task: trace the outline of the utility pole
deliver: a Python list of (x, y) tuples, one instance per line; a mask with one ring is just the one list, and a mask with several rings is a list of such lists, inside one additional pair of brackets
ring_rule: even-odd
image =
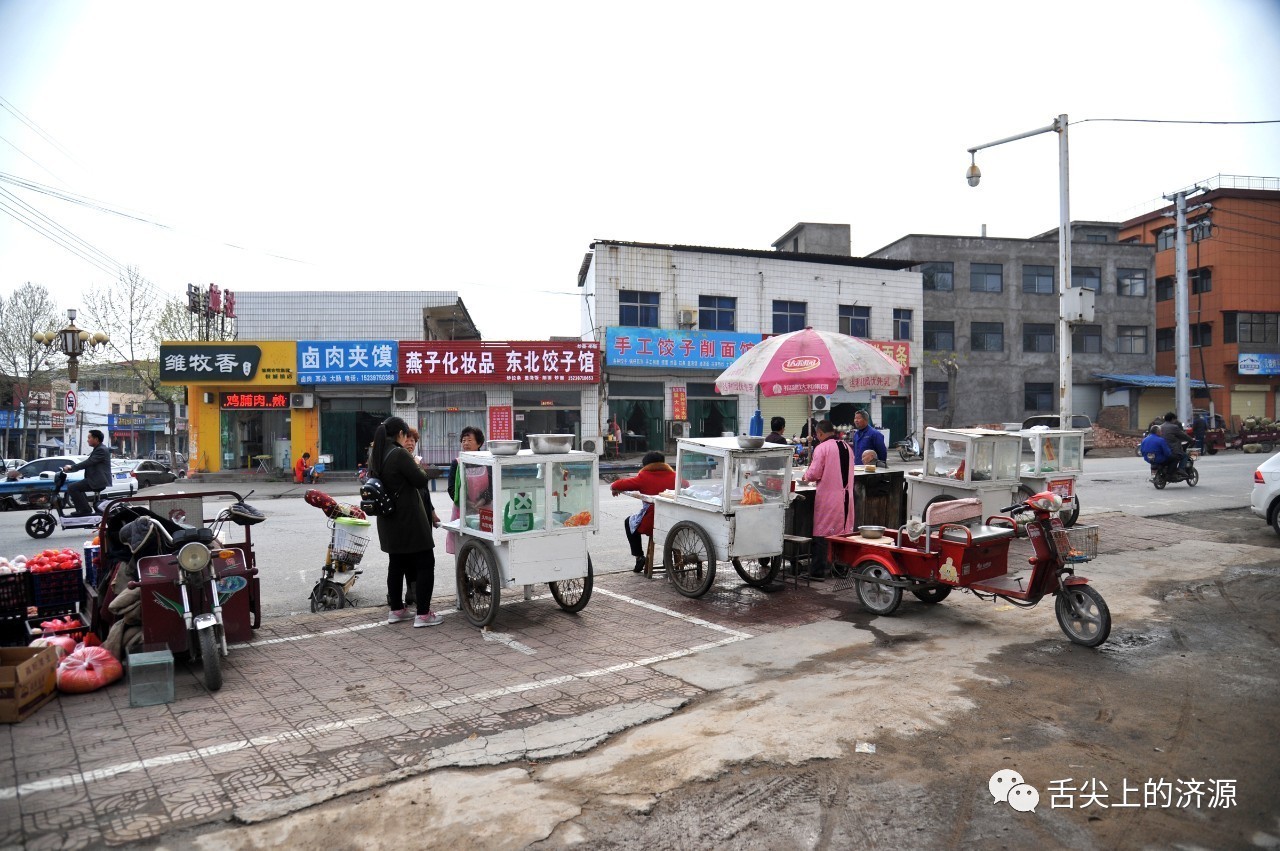
[(1192, 411), (1190, 385), (1189, 295), (1186, 235), (1188, 229), (1186, 217), (1188, 210), (1186, 202), (1188, 194), (1193, 194), (1202, 190), (1198, 186), (1188, 190), (1182, 190), (1164, 198), (1175, 202), (1175, 332), (1175, 413), (1181, 423), (1188, 424), (1192, 419)]

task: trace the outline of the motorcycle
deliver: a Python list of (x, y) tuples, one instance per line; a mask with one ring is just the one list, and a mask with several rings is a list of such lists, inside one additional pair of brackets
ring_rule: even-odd
[(914, 432), (910, 432), (906, 438), (895, 443), (895, 447), (903, 461), (910, 461), (914, 459), (922, 459), (923, 457), (919, 443)]
[(1164, 489), (1169, 482), (1186, 482), (1189, 487), (1195, 487), (1199, 481), (1199, 474), (1195, 467), (1195, 462), (1199, 453), (1193, 449), (1186, 452), (1185, 469), (1179, 470), (1178, 465), (1178, 460), (1176, 456), (1172, 459), (1162, 464), (1152, 466), (1152, 476), (1150, 480), (1156, 489)]
[[(265, 519), (261, 511), (247, 504), (237, 493), (225, 492), (237, 500), (206, 526), (203, 521), (202, 498), (214, 494), (208, 493), (152, 500), (149, 510), (121, 504), (134, 500), (118, 500), (108, 507), (108, 520), (103, 523), (109, 545), (118, 540), (133, 556), (136, 577), (127, 587), (141, 589), (143, 643), (167, 645), (175, 654), (185, 653), (201, 664), (205, 686), (210, 692), (220, 689), (223, 683), (222, 658), (228, 655), (228, 642), (246, 642), (260, 623), (260, 593), (249, 528)], [(220, 535), (228, 522), (244, 529), (245, 541), (224, 543)]]
[(70, 500), (64, 490), (68, 474), (60, 470), (54, 474), (51, 498), (29, 517), (25, 525), (26, 533), (36, 539), (46, 538), (57, 528), (64, 530), (97, 528), (102, 518), (102, 508), (101, 491), (91, 491), (86, 493), (94, 513), (82, 516), (68, 516), (65, 512)]

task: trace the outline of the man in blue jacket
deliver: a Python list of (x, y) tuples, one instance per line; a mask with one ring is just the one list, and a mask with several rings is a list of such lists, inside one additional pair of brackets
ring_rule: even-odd
[(63, 466), (63, 472), (69, 473), (84, 470), (84, 477), (79, 481), (70, 483), (65, 489), (75, 505), (75, 516), (87, 516), (94, 513), (85, 495), (86, 491), (103, 491), (111, 484), (110, 455), (108, 448), (103, 445), (104, 436), (102, 431), (93, 429), (88, 432), (87, 442), (91, 448), (89, 456), (77, 464)]
[(883, 435), (870, 425), (868, 415), (865, 410), (859, 410), (855, 413), (854, 420), (855, 430), (853, 436), (854, 460), (861, 459), (865, 450), (874, 450), (880, 464), (887, 464), (887, 450)]

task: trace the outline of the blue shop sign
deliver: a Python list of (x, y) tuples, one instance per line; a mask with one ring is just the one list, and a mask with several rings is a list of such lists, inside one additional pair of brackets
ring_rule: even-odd
[(762, 341), (762, 335), (733, 332), (627, 327), (609, 327), (606, 331), (605, 363), (613, 367), (627, 366), (684, 369), (725, 369), (742, 354)]
[(1238, 374), (1243, 375), (1280, 375), (1280, 354), (1262, 353), (1238, 353)]
[(302, 340), (297, 343), (297, 376), (299, 384), (395, 384), (397, 379), (397, 342), (386, 340), (362, 340), (316, 341)]
[(19, 411), (9, 410), (0, 410), (0, 428), (15, 428), (20, 427), (22, 418)]

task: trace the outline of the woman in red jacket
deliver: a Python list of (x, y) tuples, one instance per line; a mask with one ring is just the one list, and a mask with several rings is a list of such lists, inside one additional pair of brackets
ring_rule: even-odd
[[(665, 461), (664, 455), (657, 451), (650, 451), (643, 456), (641, 469), (636, 476), (615, 481), (610, 487), (614, 496), (622, 492), (637, 491), (646, 495), (655, 495), (675, 488), (675, 472)], [(646, 558), (641, 542), (642, 535), (652, 535), (654, 523), (653, 504), (646, 502), (638, 513), (624, 519), (624, 528), (635, 562), (634, 572), (641, 572), (645, 569)]]

